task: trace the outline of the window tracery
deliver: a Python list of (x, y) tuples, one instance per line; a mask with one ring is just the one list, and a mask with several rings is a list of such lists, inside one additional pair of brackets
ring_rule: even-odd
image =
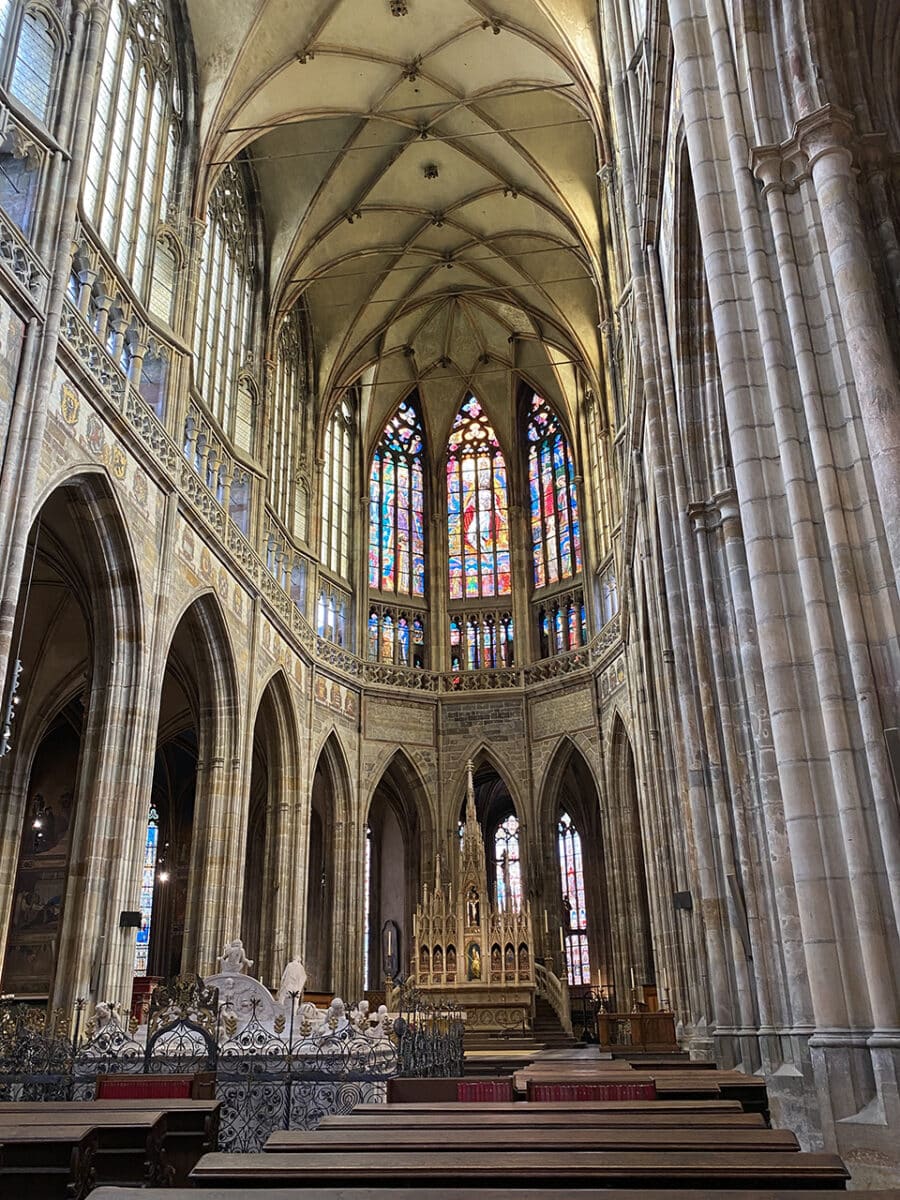
[(38, 4), (18, 3), (14, 0), (0, 0), (0, 33), (2, 80), (8, 87), (10, 94), (43, 123), (50, 126), (54, 104), (57, 71), (64, 43), (63, 31), (55, 15)]
[(294, 536), (305, 541), (307, 536), (307, 518), (306, 489), (296, 475), (303, 430), (303, 341), (300, 309), (295, 307), (285, 318), (279, 333), (272, 391), (271, 416), (269, 435), (269, 503), (284, 522), (291, 525)]
[(581, 536), (575, 482), (575, 471), (567, 440), (557, 413), (546, 400), (534, 393), (530, 407), (526, 433), (529, 445), (528, 468), (534, 574), (534, 585), (536, 589), (571, 578), (581, 570)]
[(422, 597), (425, 590), (423, 436), (421, 421), (413, 403), (405, 400), (386, 426), (373, 456), (369, 480), (369, 543), (368, 574), (369, 588)]
[(450, 433), (447, 466), (447, 489), (449, 556), (449, 588), (451, 600), (506, 595), (511, 592), (511, 576), (508, 517), (508, 484), (505, 460), (494, 432), (476, 396), (470, 395), (459, 410)]
[[(173, 197), (175, 167), (180, 141), (181, 110), (167, 14), (159, 0), (113, 0), (110, 11), (82, 192), (84, 210), (123, 273), (140, 297), (146, 301), (151, 291), (151, 278), (157, 269), (165, 276), (173, 273), (172, 251), (158, 242), (158, 228)], [(153, 308), (163, 318), (171, 321), (171, 303), (168, 314)]]
[(199, 273), (195, 343), (198, 387), (225, 432), (233, 439), (236, 427), (246, 440), (246, 397), (238, 397), (238, 382), (242, 367), (249, 361), (252, 349), (254, 238), (251, 226), (248, 184), (243, 163), (231, 162), (224, 169), (210, 199)]
[(515, 666), (513, 615), (508, 611), (480, 611), (472, 613), (456, 613), (451, 615), (449, 625), (451, 671), (468, 670), (493, 669)]
[(571, 651), (584, 645), (587, 639), (586, 612), (581, 589), (559, 596), (539, 606), (537, 610), (540, 658), (545, 658)]
[(323, 449), (322, 504), (320, 540), (320, 559), (328, 569), (344, 578), (348, 577), (351, 510), (353, 412), (346, 396), (338, 403), (327, 425)]
[(367, 658), (371, 661), (422, 669), (425, 665), (425, 622), (422, 614), (385, 605), (371, 605), (367, 625)]

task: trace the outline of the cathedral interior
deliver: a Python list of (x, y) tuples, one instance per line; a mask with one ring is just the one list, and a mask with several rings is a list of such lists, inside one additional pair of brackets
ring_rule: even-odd
[(679, 1043), (692, 1057), (766, 1077), (775, 1121), (853, 1163), (900, 1172), (900, 711), (900, 4), (891, 0), (23, 0), (0, 1), (0, 992), (40, 1005), (130, 1004), (135, 986), (186, 971), (209, 975), (234, 937), (268, 988), (298, 956), (314, 992), (356, 998), (423, 969), (415, 934), (440, 869), (450, 881), (476, 822), (485, 848), (483, 901), (510, 919), (510, 960), (427, 950), (424, 972), (522, 982), (534, 961), (573, 996), (673, 1013)]

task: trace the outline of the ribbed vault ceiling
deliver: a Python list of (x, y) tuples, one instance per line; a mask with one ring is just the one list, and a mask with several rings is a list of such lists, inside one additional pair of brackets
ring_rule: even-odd
[(202, 147), (210, 187), (220, 164), (246, 149), (255, 164), (266, 221), (275, 319), (304, 294), (313, 322), (321, 396), (362, 380), (369, 431), (379, 428), (397, 401), (418, 383), (430, 436), (443, 440), (462, 395), (470, 386), (481, 396), (502, 438), (512, 433), (511, 367), (566, 408), (575, 399), (576, 363), (590, 382), (598, 374), (598, 325), (603, 309), (596, 171), (602, 154), (591, 96), (596, 96), (599, 67), (594, 0), (502, 0), (490, 7), (468, 0), (229, 0), (188, 0), (200, 74)]

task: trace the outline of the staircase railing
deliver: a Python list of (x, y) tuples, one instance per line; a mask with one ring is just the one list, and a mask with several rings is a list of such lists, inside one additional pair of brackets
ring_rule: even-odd
[(561, 979), (553, 973), (552, 968), (544, 964), (535, 962), (535, 971), (536, 994), (547, 1001), (554, 1010), (564, 1031), (569, 1035), (573, 1035), (569, 989), (567, 980)]

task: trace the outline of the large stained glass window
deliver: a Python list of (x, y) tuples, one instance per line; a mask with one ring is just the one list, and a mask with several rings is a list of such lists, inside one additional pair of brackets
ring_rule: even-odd
[(152, 913), (159, 835), (158, 814), (155, 808), (151, 806), (148, 821), (145, 843), (145, 854), (142, 873), (140, 899), (141, 923), (136, 938), (133, 975), (143, 977), (147, 973), (151, 919)]
[(506, 466), (499, 444), (478, 400), (470, 395), (458, 413), (450, 433), (447, 475), (449, 554), (449, 588), (451, 600), (510, 594), (511, 589), (508, 513), (508, 490)]
[(412, 402), (404, 401), (386, 427), (372, 460), (369, 487), (369, 588), (423, 597), (425, 588), (424, 525), (423, 434), (418, 414)]
[(534, 394), (530, 409), (526, 433), (529, 444), (528, 463), (530, 503), (535, 588), (540, 588), (571, 577), (581, 570), (581, 544), (574, 467), (566, 438), (557, 415), (547, 401)]
[(570, 985), (590, 984), (590, 967), (587, 932), (587, 921), (581, 838), (573, 821), (567, 813), (563, 812), (558, 821), (558, 841), (564, 912), (568, 914), (568, 927), (563, 930), (564, 935), (568, 978)]
[(520, 911), (522, 898), (521, 871), (519, 844), (519, 822), (514, 813), (510, 813), (496, 828), (494, 836), (494, 851), (497, 906), (500, 911)]

